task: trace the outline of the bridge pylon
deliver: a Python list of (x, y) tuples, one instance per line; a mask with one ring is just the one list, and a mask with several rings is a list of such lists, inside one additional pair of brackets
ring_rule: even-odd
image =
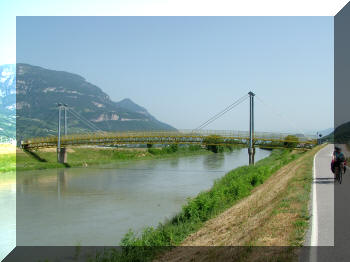
[(254, 93), (250, 91), (248, 94), (249, 94), (250, 102), (250, 115), (249, 134), (249, 145), (248, 149), (249, 161), (249, 165), (254, 165), (255, 150), (254, 145), (254, 98), (255, 94)]
[(66, 104), (58, 103), (58, 131), (57, 150), (57, 161), (60, 163), (67, 163), (67, 153), (66, 148), (62, 147), (61, 146), (61, 128), (62, 108), (64, 111), (64, 134), (67, 135), (67, 114), (66, 109), (67, 105)]

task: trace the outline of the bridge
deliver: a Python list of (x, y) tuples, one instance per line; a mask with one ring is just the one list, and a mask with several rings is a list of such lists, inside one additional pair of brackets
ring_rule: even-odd
[[(286, 147), (300, 149), (308, 149), (317, 144), (317, 140), (316, 136), (296, 136), (291, 134), (283, 133), (254, 132), (254, 98), (255, 94), (251, 92), (242, 97), (208, 120), (195, 129), (191, 130), (161, 131), (139, 131), (117, 132), (106, 132), (94, 127), (94, 124), (80, 116), (71, 108), (72, 115), (82, 120), (86, 121), (87, 125), (96, 129), (94, 133), (78, 134), (67, 134), (67, 116), (68, 106), (64, 104), (58, 104), (58, 136), (32, 138), (21, 142), (22, 149), (30, 150), (42, 148), (57, 147), (58, 162), (66, 163), (66, 147), (75, 146), (91, 145), (98, 146), (110, 146), (134, 144), (163, 144), (167, 145), (172, 144), (180, 144), (215, 145), (224, 146), (240, 144), (248, 146), (249, 163), (254, 164), (255, 147), (268, 148), (282, 148)], [(202, 129), (249, 98), (250, 100), (250, 118), (249, 131), (202, 130)], [(61, 126), (62, 110), (64, 113), (64, 135), (61, 134)]]
[[(99, 145), (104, 146), (115, 145), (138, 144), (187, 144), (210, 145), (221, 145), (221, 146), (238, 144), (247, 145), (250, 139), (249, 132), (245, 131), (206, 130), (192, 131), (194, 130), (180, 130), (176, 131), (139, 131), (117, 132), (101, 132), (82, 134), (65, 135), (60, 138), (60, 143), (61, 147), (85, 145)], [(289, 138), (292, 134), (281, 133), (258, 132), (254, 134), (253, 143), (254, 147), (271, 148), (279, 148), (293, 145), (293, 148), (310, 148), (317, 143), (315, 137), (294, 137)], [(58, 137), (52, 136), (50, 137), (45, 137), (33, 138), (22, 142), (22, 147), (26, 149), (37, 149), (42, 148), (57, 147), (58, 141)]]

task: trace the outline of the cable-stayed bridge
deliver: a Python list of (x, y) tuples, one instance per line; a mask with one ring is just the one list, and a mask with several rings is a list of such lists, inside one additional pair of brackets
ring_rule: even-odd
[[(176, 131), (138, 131), (116, 132), (101, 132), (82, 134), (65, 135), (60, 138), (60, 145), (63, 147), (67, 146), (86, 145), (113, 145), (136, 144), (193, 144), (216, 145), (230, 145), (239, 144), (248, 145), (249, 141), (249, 131), (214, 130), (178, 130)], [(306, 136), (294, 138), (288, 133), (255, 132), (253, 140), (253, 145), (257, 147), (270, 148), (286, 147), (294, 143), (294, 148), (309, 148), (316, 144), (316, 137)], [(22, 142), (22, 147), (30, 149), (53, 147), (57, 147), (58, 141), (58, 137), (53, 136), (49, 137), (45, 137), (33, 138)]]
[[(255, 94), (250, 91), (248, 94), (240, 98), (230, 105), (194, 129), (190, 130), (162, 131), (139, 131), (117, 132), (106, 132), (98, 128), (91, 122), (79, 114), (73, 109), (64, 104), (58, 104), (58, 128), (57, 136), (31, 138), (20, 142), (23, 149), (30, 150), (51, 147), (57, 147), (58, 157), (58, 162), (66, 162), (66, 147), (73, 146), (91, 145), (102, 146), (100, 145), (108, 146), (134, 144), (189, 144), (212, 145), (232, 145), (239, 144), (248, 146), (249, 163), (254, 164), (255, 147), (270, 148), (280, 148), (284, 147), (308, 149), (317, 144), (317, 137), (314, 135), (295, 135), (284, 133), (254, 132), (254, 100)], [(250, 118), (249, 131), (215, 130), (204, 130), (204, 128), (234, 108), (248, 99), (250, 100), (249, 106)], [(67, 113), (68, 113), (83, 123), (93, 131), (89, 133), (68, 134), (67, 121)], [(62, 134), (62, 121), (64, 124), (64, 131)], [(64, 115), (64, 121), (61, 120)]]

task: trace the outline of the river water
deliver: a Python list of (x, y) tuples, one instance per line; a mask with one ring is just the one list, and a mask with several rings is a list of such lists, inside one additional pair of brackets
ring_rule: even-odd
[[(17, 200), (17, 245), (66, 246), (78, 245), (85, 246), (107, 246), (118, 245), (125, 234), (130, 229), (139, 233), (145, 226), (155, 226), (176, 214), (186, 202), (188, 197), (193, 197), (201, 191), (209, 189), (215, 180), (221, 177), (230, 170), (248, 163), (247, 149), (241, 149), (228, 153), (223, 153), (166, 159), (152, 160), (128, 161), (99, 166), (97, 167), (18, 172), (16, 192)], [(0, 198), (14, 198), (14, 190), (0, 188)], [(256, 161), (269, 155), (270, 151), (256, 149)], [(12, 229), (10, 218), (5, 217), (5, 223), (9, 233)]]
[(0, 262), (16, 245), (16, 184), (15, 173), (9, 173), (5, 174), (0, 174)]

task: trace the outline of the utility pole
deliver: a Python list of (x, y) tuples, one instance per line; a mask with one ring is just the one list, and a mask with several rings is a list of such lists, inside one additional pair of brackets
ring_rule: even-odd
[(250, 100), (250, 116), (249, 141), (249, 146), (248, 150), (249, 158), (249, 165), (254, 165), (254, 162), (255, 150), (253, 142), (254, 134), (254, 98), (255, 94), (254, 93), (250, 91), (248, 94), (249, 94)]

